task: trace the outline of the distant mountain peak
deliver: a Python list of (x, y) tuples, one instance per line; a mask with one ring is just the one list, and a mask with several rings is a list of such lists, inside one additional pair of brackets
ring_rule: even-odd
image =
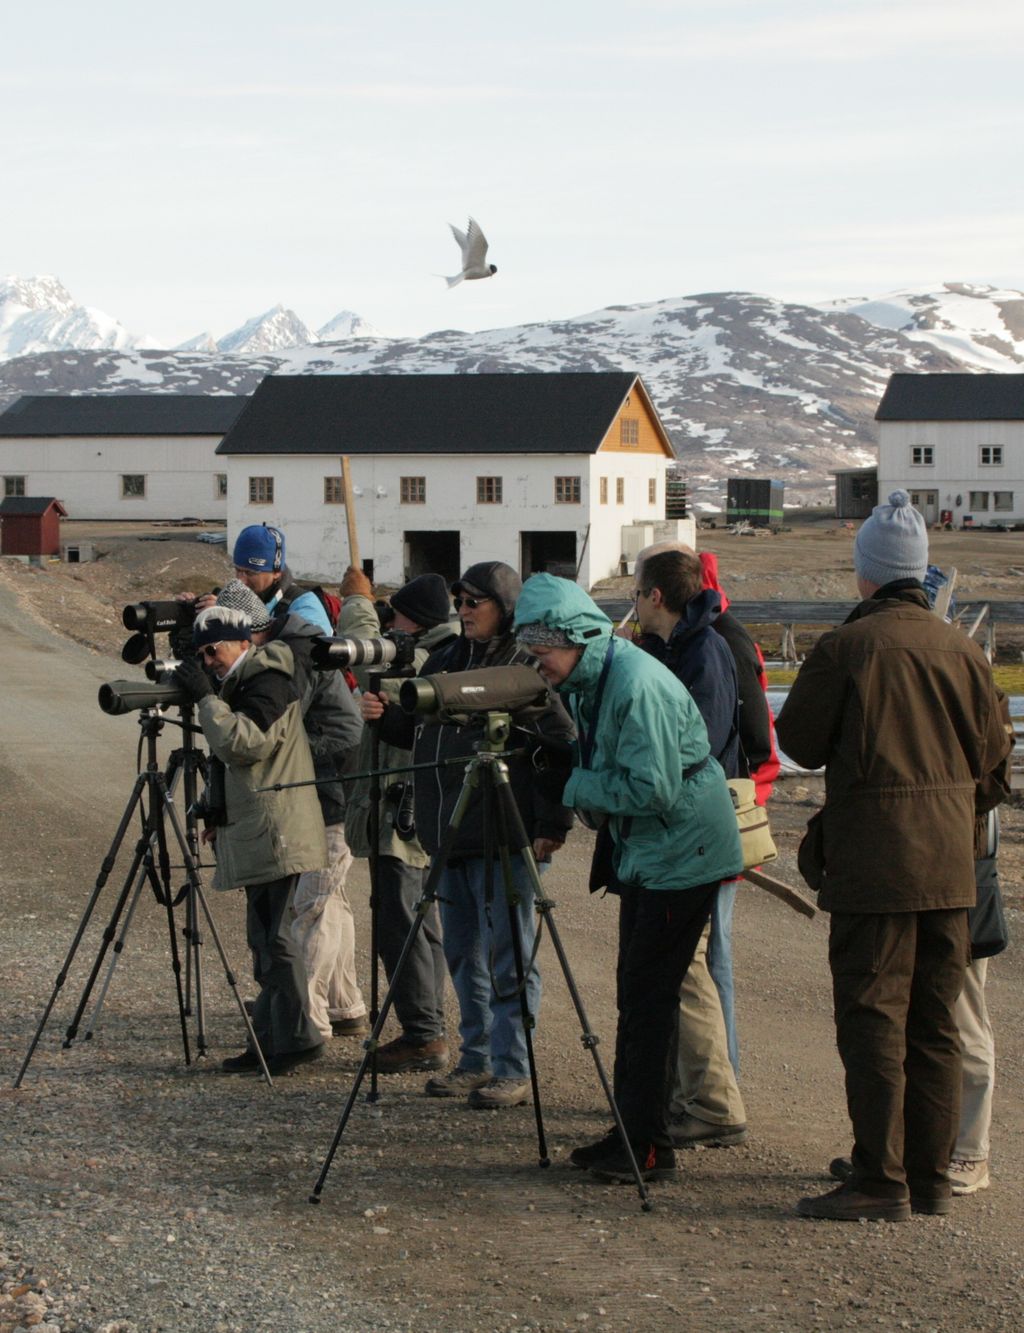
[(223, 352), (259, 354), (317, 343), (317, 337), (294, 312), (279, 303), (262, 314), (254, 317), (238, 328), (216, 341), (217, 348)]
[(371, 323), (356, 313), (349, 310), (342, 310), (317, 331), (317, 338), (322, 342), (338, 341), (358, 337), (379, 337), (383, 336)]

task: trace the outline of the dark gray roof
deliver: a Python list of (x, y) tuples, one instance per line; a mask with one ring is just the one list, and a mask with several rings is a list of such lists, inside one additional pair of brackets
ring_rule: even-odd
[(0, 417), (0, 437), (223, 435), (233, 424), (248, 400), (245, 396), (154, 394), (56, 395), (26, 395), (15, 401)]
[(594, 373), (437, 374), (268, 376), (259, 384), (246, 409), (216, 450), (226, 455), (343, 454), (595, 453), (638, 376), (630, 372)]
[(57, 505), (61, 514), (66, 516), (67, 512), (64, 507), (62, 502), (53, 497), (5, 497), (0, 503), (0, 516), (44, 514), (52, 505)]
[(1024, 420), (1024, 374), (1004, 373), (950, 374), (924, 374), (898, 373), (892, 375), (876, 413), (876, 419), (882, 421), (943, 421)]

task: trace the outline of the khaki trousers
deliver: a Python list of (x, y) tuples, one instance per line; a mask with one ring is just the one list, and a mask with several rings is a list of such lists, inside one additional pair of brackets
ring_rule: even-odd
[(746, 1112), (729, 1055), (727, 1032), (718, 991), (708, 969), (707, 955), (711, 923), (704, 929), (680, 989), (678, 1039), (669, 1107), (670, 1118), (686, 1114), (712, 1125), (735, 1126), (746, 1124)]
[(306, 1002), (309, 1019), (325, 1041), (332, 1037), (331, 1020), (360, 1017), (368, 1012), (357, 981), (355, 965), (355, 925), (346, 890), (346, 880), (353, 858), (344, 836), (343, 823), (326, 827), (328, 865), (324, 870), (304, 873), (300, 877), (293, 896), (291, 930), (294, 941), (301, 954), (307, 978)]
[(955, 1013), (963, 1054), (960, 1124), (953, 1155), (957, 1159), (969, 1161), (988, 1160), (990, 1148), (989, 1138), (995, 1077), (995, 1044), (985, 998), (988, 958), (975, 959), (967, 969), (964, 987), (957, 1002)]

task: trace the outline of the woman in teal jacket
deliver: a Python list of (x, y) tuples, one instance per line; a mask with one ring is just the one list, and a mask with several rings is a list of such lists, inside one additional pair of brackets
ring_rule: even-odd
[[(667, 1125), (668, 1074), (678, 1018), (678, 990), (714, 902), (720, 881), (743, 870), (735, 813), (722, 769), (710, 754), (706, 729), (692, 697), (668, 669), (632, 644), (613, 635), (611, 622), (584, 591), (566, 580), (540, 573), (526, 581), (514, 614), (517, 639), (538, 658), (541, 672), (571, 706), (578, 733), (570, 768), (553, 769), (541, 777), (554, 789), (548, 794), (608, 825), (615, 884), (621, 894), (617, 977), (618, 1022), (614, 1087), (627, 1134), (645, 1179), (668, 1177), (676, 1170)], [(574, 1151), (570, 1160), (604, 1179), (632, 1181), (630, 1164), (615, 1130), (598, 1143)]]

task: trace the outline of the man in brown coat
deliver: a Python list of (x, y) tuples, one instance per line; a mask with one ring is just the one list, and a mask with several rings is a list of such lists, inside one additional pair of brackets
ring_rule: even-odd
[(811, 822), (800, 855), (801, 870), (831, 916), (829, 948), (838, 1047), (845, 1069), (848, 1108), (854, 1130), (853, 1173), (848, 1181), (821, 1197), (801, 1200), (796, 1211), (809, 1218), (902, 1220), (915, 1212), (939, 1214), (949, 1211), (950, 1189), (946, 1174), (959, 1122), (960, 1048), (954, 1011), (970, 955), (967, 910), (975, 902), (974, 817), (996, 805), (1007, 794), (1007, 759), (1011, 744), (988, 663), (978, 645), (931, 613), (922, 583), (928, 559), (926, 527), (904, 491), (897, 491), (866, 520), (856, 539), (854, 561), (861, 601), (843, 626), (823, 636), (801, 670), (776, 725), (780, 744), (801, 765), (826, 768), (825, 807)]

